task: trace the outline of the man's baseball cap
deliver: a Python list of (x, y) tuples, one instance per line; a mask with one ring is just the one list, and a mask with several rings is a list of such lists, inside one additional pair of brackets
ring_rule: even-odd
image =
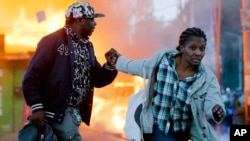
[(66, 16), (65, 14), (66, 20), (82, 18), (93, 18), (104, 17), (105, 15), (101, 13), (95, 13), (94, 9), (89, 3), (85, 2), (76, 2), (72, 4), (68, 7), (68, 8), (66, 12)]

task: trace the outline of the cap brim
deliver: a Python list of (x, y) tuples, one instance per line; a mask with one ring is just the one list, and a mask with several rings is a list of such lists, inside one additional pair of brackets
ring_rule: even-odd
[(95, 17), (94, 15), (95, 18), (105, 17), (105, 15), (101, 13), (95, 13)]

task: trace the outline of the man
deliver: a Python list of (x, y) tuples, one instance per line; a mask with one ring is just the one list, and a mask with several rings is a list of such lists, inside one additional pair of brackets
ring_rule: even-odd
[(23, 82), (23, 91), (26, 102), (31, 108), (32, 112), (31, 122), (38, 128), (42, 127), (45, 121), (47, 120), (56, 132), (59, 141), (70, 140), (78, 141), (82, 140), (78, 130), (80, 123), (84, 122), (89, 126), (93, 99), (93, 91), (95, 86), (99, 88), (110, 84), (115, 79), (117, 72), (110, 64), (105, 63), (102, 67), (95, 57), (93, 46), (89, 38), (94, 30), (96, 25), (94, 18), (100, 17), (104, 17), (104, 14), (99, 13), (95, 13), (94, 8), (89, 3), (83, 2), (77, 2), (70, 5), (66, 13), (66, 21), (64, 27), (50, 34), (43, 37), (39, 42), (35, 53), (27, 69)]

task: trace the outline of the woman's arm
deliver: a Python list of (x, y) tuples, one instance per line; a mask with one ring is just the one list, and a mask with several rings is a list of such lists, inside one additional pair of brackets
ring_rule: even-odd
[(132, 60), (128, 59), (123, 56), (120, 56), (117, 61), (116, 64), (116, 69), (119, 71), (129, 74), (143, 77), (144, 78), (148, 78), (148, 74), (150, 67), (147, 65), (150, 65), (147, 59), (137, 60)]
[(220, 87), (218, 82), (215, 76), (211, 76), (213, 77), (209, 84), (207, 92), (207, 95), (205, 101), (205, 111), (206, 111), (208, 116), (212, 118), (216, 123), (221, 123), (224, 118), (226, 114), (225, 107), (221, 96)]

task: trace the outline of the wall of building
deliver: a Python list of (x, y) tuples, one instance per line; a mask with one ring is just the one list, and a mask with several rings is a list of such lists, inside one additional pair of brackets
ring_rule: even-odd
[(6, 60), (4, 59), (0, 61), (0, 136), (8, 134), (17, 132), (23, 125), (23, 118), (24, 106), (25, 102), (22, 93), (21, 86), (23, 77), (27, 64), (27, 60)]

